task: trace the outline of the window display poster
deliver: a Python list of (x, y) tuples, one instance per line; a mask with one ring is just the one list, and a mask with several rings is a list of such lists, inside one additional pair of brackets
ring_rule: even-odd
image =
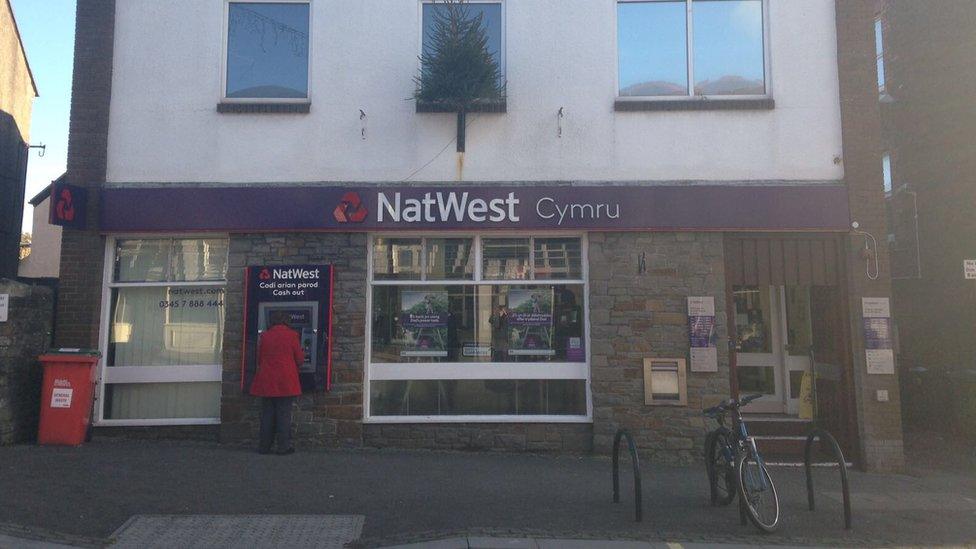
[(288, 309), (292, 329), (299, 333), (307, 360), (313, 362), (307, 370), (301, 369), (299, 377), (303, 391), (328, 391), (331, 386), (331, 354), (333, 269), (331, 265), (277, 265), (273, 266), (253, 266), (245, 268), (244, 356), (242, 362), (242, 390), (247, 392), (257, 368), (257, 343), (259, 337), (261, 310), (271, 308)]
[(891, 318), (862, 318), (866, 349), (893, 349), (891, 334)]
[(401, 307), (399, 322), (404, 342), (400, 355), (406, 357), (447, 357), (448, 323), (448, 291), (430, 290), (432, 291), (402, 291), (401, 296)]
[(688, 319), (690, 346), (690, 360), (692, 372), (718, 372), (717, 355), (717, 338), (715, 318), (714, 297), (708, 296), (693, 296), (688, 298)]
[(865, 349), (866, 367), (868, 374), (894, 374), (894, 354), (891, 333), (890, 302), (888, 298), (862, 298), (862, 323), (865, 342)]
[(555, 354), (553, 343), (553, 289), (513, 289), (508, 292), (509, 312), (508, 317), (509, 339), (509, 355), (536, 356), (551, 356)]
[(866, 349), (866, 365), (868, 374), (894, 374), (894, 355), (892, 349)]

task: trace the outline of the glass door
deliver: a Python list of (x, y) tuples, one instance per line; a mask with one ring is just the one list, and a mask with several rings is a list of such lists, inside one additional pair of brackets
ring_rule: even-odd
[(780, 288), (783, 306), (782, 316), (783, 322), (782, 329), (786, 339), (784, 348), (786, 407), (787, 414), (795, 415), (800, 412), (800, 403), (802, 398), (812, 399), (812, 386), (804, 393), (802, 389), (803, 374), (811, 370), (812, 325), (810, 293), (810, 286), (789, 286)]
[(779, 413), (784, 412), (783, 351), (779, 288), (771, 286), (734, 286), (733, 293), (736, 332), (737, 374), (740, 395), (759, 393), (765, 395), (749, 405), (746, 412)]

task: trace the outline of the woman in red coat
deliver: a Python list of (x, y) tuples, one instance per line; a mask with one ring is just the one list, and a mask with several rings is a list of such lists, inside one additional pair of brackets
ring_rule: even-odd
[(294, 448), (291, 444), (291, 416), (294, 398), (302, 393), (299, 378), (299, 365), (304, 362), (304, 353), (301, 347), (298, 333), (288, 326), (288, 314), (282, 311), (275, 311), (271, 317), (271, 327), (260, 335), (258, 342), (258, 367), (250, 389), (252, 395), (262, 397), (262, 406), (258, 453), (269, 454), (277, 434), (277, 454), (282, 455), (294, 453)]

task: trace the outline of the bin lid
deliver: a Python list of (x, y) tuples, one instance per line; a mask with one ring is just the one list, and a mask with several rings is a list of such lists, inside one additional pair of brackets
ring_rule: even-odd
[(48, 350), (46, 354), (51, 355), (68, 355), (79, 356), (100, 357), (101, 355), (100, 351), (96, 349), (84, 348), (77, 348), (63, 347), (61, 348), (53, 348)]

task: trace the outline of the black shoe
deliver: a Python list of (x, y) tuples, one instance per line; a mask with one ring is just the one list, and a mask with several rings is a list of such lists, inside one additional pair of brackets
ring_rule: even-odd
[(296, 453), (295, 452), (295, 447), (291, 447), (286, 449), (276, 451), (277, 455), (288, 455)]
[(270, 448), (264, 449), (266, 448), (259, 448), (257, 451), (258, 454), (264, 455), (268, 455), (272, 453), (271, 449)]

